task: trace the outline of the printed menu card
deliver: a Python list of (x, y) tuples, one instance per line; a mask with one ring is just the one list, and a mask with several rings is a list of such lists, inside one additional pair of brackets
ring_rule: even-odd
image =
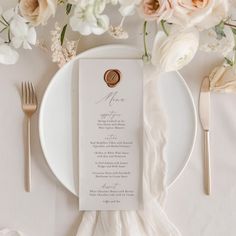
[(137, 59), (81, 59), (79, 62), (79, 206), (80, 210), (136, 210), (141, 206), (142, 200), (142, 185), (143, 125), (143, 76), (142, 61)]

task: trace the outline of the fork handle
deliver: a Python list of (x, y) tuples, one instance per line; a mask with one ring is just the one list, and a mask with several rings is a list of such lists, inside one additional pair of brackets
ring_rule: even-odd
[(25, 167), (25, 184), (26, 192), (31, 192), (31, 139), (30, 135), (31, 131), (31, 122), (30, 117), (27, 117), (27, 151)]
[(210, 149), (209, 134), (209, 130), (205, 130), (204, 134), (205, 138), (205, 146), (204, 150), (205, 154), (205, 190), (207, 195), (210, 195), (211, 193), (211, 176), (210, 159)]

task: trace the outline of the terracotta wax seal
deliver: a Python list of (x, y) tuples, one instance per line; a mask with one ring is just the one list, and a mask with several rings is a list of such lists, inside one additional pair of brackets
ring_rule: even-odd
[(107, 86), (112, 88), (113, 87), (114, 87), (120, 82), (121, 78), (121, 74), (119, 70), (115, 69), (109, 69), (111, 70), (107, 70), (104, 75), (104, 81), (106, 82)]

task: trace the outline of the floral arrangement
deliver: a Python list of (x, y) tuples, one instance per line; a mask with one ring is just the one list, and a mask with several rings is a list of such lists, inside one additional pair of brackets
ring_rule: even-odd
[[(37, 39), (36, 27), (45, 25), (51, 17), (55, 16), (58, 7), (64, 7), (68, 20), (67, 24), (60, 26), (57, 22), (54, 29), (51, 31), (52, 41), (51, 49), (53, 61), (62, 66), (76, 55), (78, 40), (71, 41), (67, 39), (66, 35), (69, 30), (78, 32), (78, 39), (83, 36), (87, 37), (91, 34), (101, 35), (107, 33), (112, 37), (125, 40), (129, 35), (125, 28), (125, 23), (127, 19), (137, 13), (143, 20), (143, 33), (144, 49), (143, 60), (150, 62), (161, 71), (168, 71), (179, 70), (190, 62), (193, 58), (198, 50), (221, 53), (225, 60), (226, 64), (236, 69), (236, 15), (236, 0), (19, 0), (14, 8), (8, 9), (3, 11), (0, 7), (0, 63), (5, 64), (13, 64), (17, 62), (19, 56), (18, 49), (22, 47), (27, 50), (32, 49), (32, 45), (40, 45)], [(157, 33), (153, 43), (151, 53), (148, 52), (146, 40), (149, 24), (157, 24)], [(121, 22), (117, 27), (110, 24), (109, 13), (105, 10), (109, 4), (119, 11)]]

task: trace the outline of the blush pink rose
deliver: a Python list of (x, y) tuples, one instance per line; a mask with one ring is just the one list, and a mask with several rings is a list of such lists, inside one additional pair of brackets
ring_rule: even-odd
[(164, 20), (166, 20), (171, 17), (172, 13), (173, 13), (174, 3), (176, 1), (170, 0), (142, 0), (139, 7), (139, 11), (141, 16), (146, 20), (150, 21), (155, 20), (159, 21)]
[(19, 4), (19, 8), (21, 13), (23, 17), (33, 25), (46, 24), (48, 19), (53, 15), (56, 13), (57, 0), (20, 0)]
[(176, 0), (176, 4), (174, 10), (174, 11), (169, 22), (180, 25), (184, 27), (188, 27), (197, 26), (202, 29), (206, 29), (211, 27), (217, 24), (227, 15), (228, 1), (229, 0)]

